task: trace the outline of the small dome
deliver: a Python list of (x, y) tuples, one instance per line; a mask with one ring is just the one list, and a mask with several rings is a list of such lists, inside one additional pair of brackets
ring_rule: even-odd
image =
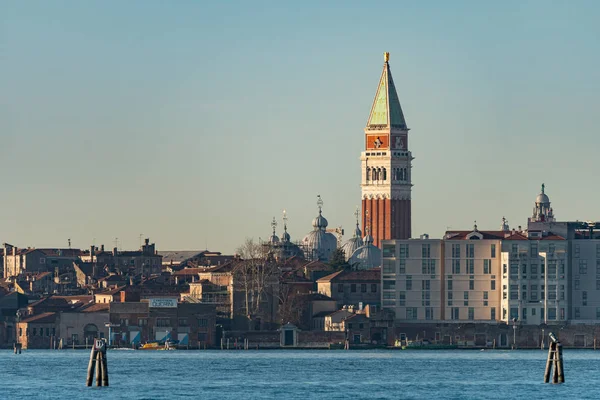
[(269, 239), (269, 243), (274, 244), (279, 242), (279, 238), (274, 234), (272, 235), (271, 235)]
[(312, 225), (315, 228), (321, 229), (325, 229), (328, 225), (328, 222), (325, 217), (322, 216), (321, 211), (319, 211), (319, 215), (313, 220)]
[(541, 187), (541, 192), (536, 198), (536, 204), (538, 204), (549, 205), (550, 203), (549, 197), (545, 194), (545, 184), (542, 184)]
[(542, 193), (540, 193), (536, 198), (536, 203), (539, 204), (549, 204), (550, 202), (549, 198), (546, 194)]
[(348, 261), (352, 255), (359, 247), (363, 246), (363, 240), (359, 237), (361, 236), (356, 236), (352, 238), (351, 238), (345, 242), (343, 246), (341, 247), (344, 252), (346, 261)]
[(373, 237), (369, 234), (367, 234), (363, 239), (364, 244), (367, 245), (372, 244), (374, 241)]
[[(369, 269), (377, 267), (381, 265), (381, 259), (382, 255), (381, 250), (372, 244), (365, 244), (354, 251), (348, 262), (352, 267), (360, 270)], [(369, 237), (370, 235), (365, 236)]]
[(286, 231), (285, 230), (281, 238), (281, 241), (285, 242), (289, 242), (290, 240), (290, 236), (288, 232)]

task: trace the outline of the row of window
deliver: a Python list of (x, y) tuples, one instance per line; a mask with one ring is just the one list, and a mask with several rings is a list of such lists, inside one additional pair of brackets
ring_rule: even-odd
[[(156, 327), (168, 327), (172, 326), (170, 318), (156, 318)], [(136, 326), (141, 327), (148, 325), (148, 318), (138, 318)], [(189, 326), (188, 318), (178, 318), (178, 326), (183, 327)], [(198, 318), (197, 323), (199, 327), (208, 327), (208, 319)], [(129, 319), (120, 319), (120, 326), (129, 326)]]
[[(577, 319), (581, 318), (581, 311), (580, 307), (574, 307), (574, 318)], [(600, 319), (600, 307), (596, 307), (596, 319)]]
[[(528, 308), (521, 308), (521, 315), (519, 318), (519, 308), (515, 307), (510, 308), (510, 319), (513, 320), (513, 319), (522, 320), (526, 321), (528, 317)], [(555, 321), (553, 320), (557, 320), (557, 308), (552, 307), (548, 307), (548, 314), (546, 319), (545, 314), (544, 308), (539, 308), (540, 314), (540, 321), (545, 319)], [(560, 320), (565, 320), (565, 309), (560, 307), (559, 311), (560, 315)], [(530, 308), (531, 316), (536, 316), (537, 308)], [(506, 309), (503, 309), (503, 318), (506, 319)]]
[[(44, 336), (44, 332), (45, 330), (45, 335), (46, 337), (55, 336), (56, 334), (56, 329), (54, 328), (50, 328), (46, 327), (48, 328), (36, 328), (26, 329), (25, 334), (27, 336)], [(23, 328), (19, 328), (19, 336), (23, 336), (24, 330), (23, 332)]]
[[(531, 242), (526, 250), (531, 258), (539, 257), (539, 246), (537, 242)], [(474, 258), (474, 244), (466, 243), (468, 244), (464, 244), (464, 258)], [(383, 250), (383, 257), (395, 257), (395, 245), (386, 245)], [(461, 258), (461, 244), (452, 244), (452, 258)], [(408, 246), (407, 244), (400, 244), (400, 258), (409, 258)], [(523, 245), (513, 243), (511, 246), (511, 253), (513, 257), (518, 254), (521, 249), (523, 249)], [(575, 259), (580, 257), (580, 244), (575, 244), (573, 248), (573, 255)], [(556, 243), (548, 243), (547, 252), (552, 255), (556, 250)], [(496, 258), (496, 244), (490, 244), (490, 258)], [(372, 180), (382, 180), (380, 173), (383, 173), (383, 180), (385, 180), (386, 172), (384, 167), (382, 172), (375, 172), (375, 176), (379, 179), (372, 178)], [(596, 244), (596, 258), (600, 260), (600, 244)], [(367, 180), (370, 180), (373, 175), (369, 173), (369, 167), (367, 170)], [(373, 168), (373, 172), (381, 170)], [(421, 246), (429, 246), (429, 244), (424, 244)], [(403, 179), (399, 179), (393, 178), (397, 180), (405, 180)], [(401, 173), (400, 177), (405, 176)], [(545, 246), (543, 250), (546, 250)]]
[[(360, 284), (360, 292), (363, 293), (367, 293), (367, 284), (362, 283), (364, 284)], [(350, 284), (350, 292), (353, 293), (357, 292), (357, 284), (353, 283), (354, 284)], [(338, 291), (339, 293), (343, 293), (345, 289), (345, 285), (343, 284), (338, 284)], [(375, 284), (371, 284), (371, 293), (376, 293), (377, 291), (377, 285)], [(390, 281), (384, 281), (384, 290), (386, 287), (386, 282), (389, 287), (390, 283), (390, 282), (394, 282), (394, 287), (392, 287), (392, 289), (395, 287), (395, 281)]]
[[(547, 271), (549, 279), (556, 279), (557, 272), (563, 279), (565, 274), (565, 265), (563, 260), (560, 260), (558, 266), (558, 272), (556, 262), (549, 262), (548, 265)], [(511, 279), (518, 279), (519, 275), (519, 262), (510, 262), (510, 269), (508, 270), (507, 264), (503, 264), (503, 274), (506, 275), (509, 271)], [(546, 272), (545, 264), (539, 264), (533, 263), (529, 265), (529, 275), (531, 279), (537, 279), (538, 267), (539, 267), (540, 276), (544, 276)], [(520, 272), (523, 278), (527, 278), (528, 274), (528, 264), (521, 264)], [(587, 274), (587, 260), (579, 260), (582, 261), (586, 261), (585, 263), (580, 263), (580, 271), (585, 271)], [(598, 269), (599, 273), (600, 269)]]

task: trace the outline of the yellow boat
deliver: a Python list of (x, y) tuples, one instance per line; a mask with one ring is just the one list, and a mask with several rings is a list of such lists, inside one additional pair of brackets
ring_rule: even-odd
[(164, 348), (164, 345), (161, 345), (157, 342), (152, 342), (144, 344), (139, 348), (142, 350), (158, 350)]

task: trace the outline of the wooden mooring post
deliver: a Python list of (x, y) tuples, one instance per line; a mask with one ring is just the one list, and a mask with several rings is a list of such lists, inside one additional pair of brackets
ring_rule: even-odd
[(92, 386), (94, 375), (96, 372), (96, 386), (109, 386), (109, 382), (108, 373), (106, 352), (107, 348), (105, 339), (95, 339), (91, 350), (87, 373), (86, 386)]
[(550, 333), (549, 336), (551, 340), (549, 344), (549, 349), (547, 361), (545, 370), (544, 379), (544, 383), (548, 383), (550, 380), (550, 376), (552, 373), (552, 383), (555, 384), (560, 383), (564, 383), (565, 380), (564, 375), (564, 370), (562, 352), (562, 345), (559, 340), (555, 337), (553, 333)]
[(22, 348), (22, 344), (20, 343), (15, 342), (14, 345), (14, 354), (21, 354)]

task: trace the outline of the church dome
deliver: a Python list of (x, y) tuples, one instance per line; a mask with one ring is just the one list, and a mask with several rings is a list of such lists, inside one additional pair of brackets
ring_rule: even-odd
[(546, 194), (542, 193), (540, 193), (536, 198), (536, 203), (539, 204), (549, 204), (550, 202), (549, 198)]
[(328, 222), (325, 217), (322, 216), (322, 207), (323, 203), (319, 195), (317, 203), (319, 212), (317, 217), (312, 221), (313, 231), (307, 234), (303, 239), (301, 243), (304, 248), (305, 257), (310, 260), (315, 260), (328, 261), (330, 258), (332, 253), (337, 247), (337, 238), (332, 233), (326, 232), (326, 227), (328, 226)]
[(536, 204), (538, 204), (549, 205), (550, 203), (549, 197), (545, 194), (545, 185), (543, 184), (542, 183), (541, 192), (536, 198)]
[(322, 229), (317, 228), (305, 236), (301, 242), (304, 248), (305, 257), (312, 260), (329, 261), (330, 257), (337, 247), (337, 239), (333, 234), (326, 232)]
[(279, 242), (279, 238), (274, 234), (272, 234), (269, 239), (269, 243), (274, 244)]
[(351, 257), (355, 250), (364, 245), (362, 238), (362, 233), (359, 226), (358, 217), (358, 209), (355, 213), (357, 219), (356, 226), (353, 237), (346, 241), (342, 247), (342, 249), (344, 252), (346, 261), (349, 261), (350, 257)]
[(346, 261), (348, 261), (355, 250), (362, 246), (363, 246), (363, 242), (361, 238), (359, 237), (353, 237), (346, 241), (342, 247), (342, 249), (344, 252)]
[(326, 218), (322, 216), (321, 211), (320, 209), (319, 211), (319, 215), (313, 220), (312, 225), (315, 228), (325, 229), (328, 225), (328, 222)]
[(288, 232), (286, 231), (285, 230), (281, 238), (282, 243), (283, 242), (288, 242), (292, 239), (291, 238)]
[(360, 270), (369, 269), (381, 266), (381, 261), (382, 253), (380, 249), (375, 246), (371, 243), (367, 243), (362, 246), (356, 249), (351, 256), (348, 262), (354, 268)]

